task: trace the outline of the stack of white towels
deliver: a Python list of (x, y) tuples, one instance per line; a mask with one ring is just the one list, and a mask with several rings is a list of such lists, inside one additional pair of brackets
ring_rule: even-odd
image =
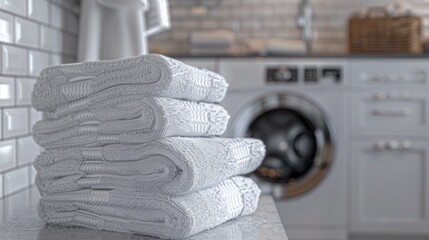
[(184, 238), (217, 226), (231, 219), (252, 213), (256, 209), (260, 191), (251, 179), (237, 175), (250, 173), (260, 165), (265, 154), (265, 148), (262, 142), (254, 139), (236, 138), (231, 139), (217, 137), (225, 132), (229, 116), (223, 107), (217, 104), (226, 95), (227, 83), (223, 77), (207, 70), (199, 69), (161, 55), (145, 55), (127, 59), (69, 64), (46, 68), (41, 74), (33, 90), (33, 104), (36, 109), (43, 112), (43, 119), (33, 126), (34, 140), (46, 150), (36, 158), (35, 165), (37, 172), (36, 183), (42, 195), (39, 205), (39, 215), (47, 223), (156, 236), (163, 238)]

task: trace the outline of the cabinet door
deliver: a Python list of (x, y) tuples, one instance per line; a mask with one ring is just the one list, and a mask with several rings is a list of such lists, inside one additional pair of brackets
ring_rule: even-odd
[(425, 91), (417, 91), (410, 89), (406, 90), (392, 89), (394, 88), (382, 89), (373, 88), (369, 89), (366, 88), (362, 89), (355, 89), (352, 93), (352, 134), (355, 135), (420, 135), (429, 135), (429, 124), (428, 120), (429, 114), (429, 94)]
[(392, 86), (414, 86), (424, 87), (429, 85), (427, 62), (427, 59), (391, 59), (356, 59), (352, 60), (351, 69), (352, 86), (381, 86), (385, 87)]
[(358, 233), (429, 233), (429, 208), (428, 179), (426, 175), (428, 171), (429, 142), (412, 142), (408, 140), (381, 140), (375, 139), (367, 141), (352, 141), (351, 150), (351, 219), (351, 232)]

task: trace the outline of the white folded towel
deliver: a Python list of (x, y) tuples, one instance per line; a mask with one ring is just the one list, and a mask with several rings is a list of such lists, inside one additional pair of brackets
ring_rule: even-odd
[(79, 226), (97, 229), (147, 235), (165, 238), (185, 238), (214, 227), (234, 218), (252, 213), (256, 209), (260, 193), (258, 187), (251, 179), (242, 177), (234, 177), (209, 188), (183, 196), (173, 197), (157, 194), (138, 194), (131, 192), (120, 192), (112, 190), (84, 190), (42, 197), (39, 203), (39, 216), (49, 224), (57, 224), (69, 226)]
[(218, 102), (222, 100), (225, 94), (227, 87), (227, 83), (223, 77), (210, 71), (193, 67), (176, 60), (160, 55), (150, 54), (126, 59), (90, 62), (67, 64), (57, 66), (49, 67), (43, 70), (38, 79), (35, 85), (32, 97), (33, 106), (40, 111), (52, 111), (60, 106), (78, 99), (84, 99), (89, 96), (97, 97), (99, 93), (106, 92), (110, 95), (119, 95), (142, 94), (156, 96), (184, 99), (195, 101)]
[(101, 102), (94, 102), (69, 105), (54, 112), (45, 114), (45, 119), (36, 123), (33, 129), (33, 137), (38, 144), (45, 148), (95, 146), (102, 146), (108, 144), (144, 143), (161, 138), (173, 136), (217, 136), (223, 134), (227, 126), (229, 116), (224, 108), (219, 105), (200, 102), (193, 102), (169, 98), (147, 97), (140, 95), (134, 95), (108, 99)]
[(265, 154), (265, 147), (261, 140), (240, 138), (190, 138), (174, 137), (159, 140), (145, 145), (113, 145), (97, 148), (78, 148), (56, 149), (45, 151), (36, 158), (34, 165), (37, 171), (36, 185), (42, 193), (57, 193), (91, 188), (96, 189), (124, 189), (135, 192), (155, 192), (173, 195), (184, 195), (194, 191), (212, 186), (235, 175), (246, 174), (255, 170), (261, 163)]

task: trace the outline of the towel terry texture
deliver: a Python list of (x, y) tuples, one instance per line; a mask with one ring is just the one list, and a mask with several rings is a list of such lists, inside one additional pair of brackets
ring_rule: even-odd
[(47, 224), (85, 227), (96, 229), (147, 235), (165, 238), (182, 239), (219, 225), (234, 218), (252, 213), (256, 208), (260, 193), (256, 184), (249, 178), (237, 176), (253, 172), (260, 164), (265, 156), (265, 147), (261, 140), (246, 138), (219, 138), (225, 131), (230, 117), (225, 109), (217, 103), (224, 98), (227, 87), (225, 79), (216, 73), (190, 66), (176, 60), (159, 55), (150, 54), (126, 59), (68, 64), (45, 68), (35, 84), (32, 99), (33, 106), (43, 113), (43, 118), (33, 126), (33, 139), (45, 149), (36, 159), (34, 165), (37, 171), (36, 184), (41, 194), (38, 210), (40, 216)]
[(188, 138), (176, 137), (163, 139), (144, 145), (114, 145), (96, 148), (74, 148), (47, 150), (37, 157), (35, 164), (37, 172), (36, 183), (42, 193), (57, 193), (91, 188), (96, 189), (125, 189), (135, 192), (155, 192), (173, 195), (183, 195), (212, 186), (219, 182), (236, 175), (251, 173), (260, 165), (265, 154), (265, 148), (261, 140), (237, 138)]
[(108, 144), (131, 144), (144, 143), (158, 139), (173, 136), (218, 136), (224, 133), (228, 122), (229, 116), (225, 109), (219, 105), (199, 102), (193, 102), (168, 98), (136, 96), (126, 96), (89, 104), (75, 105), (62, 110), (46, 114), (44, 120), (37, 122), (33, 128), (33, 137), (38, 144), (45, 148), (92, 146), (102, 146)]
[(153, 54), (149, 54), (126, 59), (77, 63), (48, 67), (42, 71), (35, 85), (32, 96), (32, 103), (37, 110), (49, 112), (54, 110), (60, 106), (80, 99), (84, 99), (90, 96), (97, 98), (98, 94), (102, 92), (112, 95), (122, 95), (141, 94), (190, 100), (194, 101), (217, 102), (221, 101), (226, 93), (227, 83), (223, 77), (210, 71), (190, 66), (179, 61), (164, 56)]
[(251, 179), (243, 177), (233, 177), (214, 186), (187, 195), (172, 197), (160, 194), (139, 194), (132, 192), (109, 190), (83, 190), (53, 195), (46, 195), (41, 198), (39, 206), (39, 214), (43, 220), (51, 224), (58, 224), (70, 226), (81, 226), (96, 229), (141, 234), (165, 238), (182, 239), (219, 225), (234, 218), (252, 213), (256, 209), (260, 192), (257, 186)]

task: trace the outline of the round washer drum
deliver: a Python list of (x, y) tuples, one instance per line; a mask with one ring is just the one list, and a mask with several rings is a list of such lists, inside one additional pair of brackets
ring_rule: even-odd
[(320, 107), (300, 94), (285, 92), (276, 92), (262, 96), (242, 109), (232, 123), (232, 132), (234, 136), (242, 136), (258, 138), (264, 141), (267, 151), (266, 156), (262, 164), (254, 173), (260, 179), (271, 183), (275, 186), (273, 195), (278, 198), (297, 196), (307, 192), (320, 182), (333, 161), (335, 133), (331, 123)]

